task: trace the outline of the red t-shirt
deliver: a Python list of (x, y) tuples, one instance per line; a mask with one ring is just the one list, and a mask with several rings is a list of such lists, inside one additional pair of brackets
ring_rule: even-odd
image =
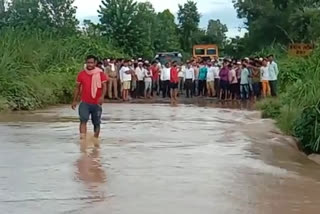
[[(91, 92), (92, 79), (92, 75), (87, 74), (87, 72), (86, 71), (82, 71), (78, 74), (77, 81), (77, 82), (81, 84), (81, 101), (90, 104), (98, 104), (100, 99), (102, 95), (102, 88), (98, 88), (97, 93), (95, 98), (92, 97)], [(108, 78), (103, 72), (100, 73), (102, 83), (107, 82)]]
[(170, 82), (174, 83), (178, 83), (179, 81), (178, 72), (178, 68), (176, 67), (172, 67), (170, 71)]
[(153, 75), (152, 79), (153, 77), (153, 80), (158, 80), (159, 78), (159, 70), (158, 66), (151, 66), (151, 70)]

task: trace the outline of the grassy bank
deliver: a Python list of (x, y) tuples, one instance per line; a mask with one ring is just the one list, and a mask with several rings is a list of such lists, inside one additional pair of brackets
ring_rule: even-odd
[(0, 110), (30, 110), (43, 107), (52, 104), (65, 103), (70, 102), (77, 72), (82, 68), (85, 56), (91, 54), (100, 56), (121, 57), (122, 55), (106, 41), (92, 39), (79, 35), (66, 38), (60, 38), (50, 34), (34, 32), (29, 33), (18, 31), (7, 30), (0, 35)]
[(279, 81), (280, 87), (280, 96), (276, 99), (267, 99), (260, 102), (257, 106), (263, 111), (263, 117), (272, 118), (276, 120), (279, 127), (287, 134), (293, 135), (300, 141), (302, 149), (307, 153), (320, 153), (320, 48), (314, 51), (313, 55), (307, 58), (291, 58), (283, 55), (279, 57), (280, 71)]

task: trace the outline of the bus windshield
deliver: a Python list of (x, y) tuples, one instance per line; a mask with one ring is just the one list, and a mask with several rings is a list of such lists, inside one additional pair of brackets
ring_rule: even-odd
[(195, 54), (198, 55), (205, 55), (205, 49), (203, 48), (196, 48), (195, 50)]
[(214, 48), (208, 48), (207, 51), (207, 55), (216, 55), (217, 53), (216, 49)]

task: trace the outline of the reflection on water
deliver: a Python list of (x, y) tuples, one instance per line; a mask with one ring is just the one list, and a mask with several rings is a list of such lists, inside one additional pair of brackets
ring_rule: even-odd
[(91, 188), (96, 187), (106, 182), (106, 175), (104, 170), (100, 162), (100, 154), (99, 149), (95, 148), (92, 149), (92, 150), (85, 153), (82, 153), (79, 159), (76, 163), (77, 169), (77, 178), (87, 186)]
[(179, 104), (177, 108), (169, 105), (143, 104), (109, 104), (104, 106), (102, 137), (99, 148), (95, 146), (98, 142), (90, 137), (79, 144), (77, 113), (66, 107), (53, 108), (28, 114), (8, 115), (0, 115), (0, 140), (1, 144), (0, 157), (0, 210), (4, 213), (20, 214), (49, 213), (103, 214), (108, 213), (122, 214), (133, 213), (145, 214), (162, 213), (175, 214), (179, 213), (190, 214), (199, 213), (203, 214), (216, 213), (244, 214), (253, 213), (271, 214), (275, 213), (288, 214), (294, 213), (309, 214), (319, 214), (320, 176), (320, 166), (314, 163), (297, 151), (291, 139), (280, 134), (271, 121), (258, 119), (257, 112), (239, 109), (250, 109), (251, 104), (239, 104), (228, 102), (224, 104), (189, 105)]

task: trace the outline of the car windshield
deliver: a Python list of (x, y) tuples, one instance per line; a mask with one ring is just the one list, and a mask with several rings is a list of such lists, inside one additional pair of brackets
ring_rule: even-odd
[(167, 55), (162, 55), (158, 57), (159, 60), (162, 65), (164, 65), (168, 62), (172, 62), (175, 61), (179, 63), (182, 62), (182, 58), (178, 56), (177, 56), (174, 54), (165, 54)]

